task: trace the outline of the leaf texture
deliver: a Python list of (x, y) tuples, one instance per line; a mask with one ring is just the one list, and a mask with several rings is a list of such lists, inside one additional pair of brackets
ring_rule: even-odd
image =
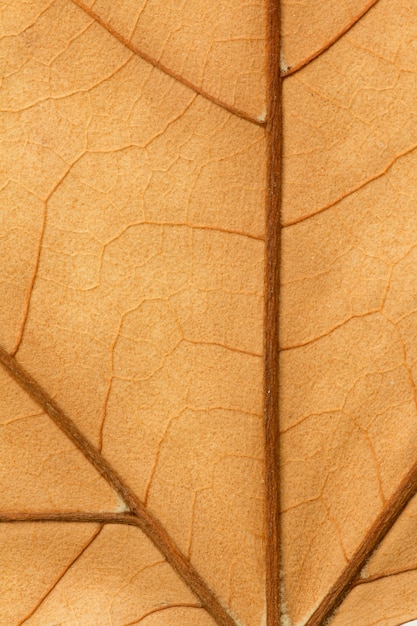
[(282, 16), (281, 27), (282, 33), (281, 60), (281, 70), (284, 75), (296, 72), (327, 49), (355, 24), (378, 0), (348, 0), (344, 2), (338, 2), (334, 0), (305, 0), (296, 3), (283, 0), (282, 5)]
[[(284, 126), (281, 295), (281, 471), (283, 623), (288, 625), (395, 626), (416, 618), (416, 475), (416, 240), (416, 69), (417, 13), (414, 1), (380, 0), (374, 3), (308, 3), (308, 16), (301, 16), (301, 5), (283, 4), (284, 73), (283, 90)], [(304, 39), (299, 33), (311, 33)]]
[(228, 107), (233, 107), (245, 115), (250, 115), (262, 121), (266, 116), (266, 73), (264, 64), (266, 40), (266, 14), (267, 6), (265, 2), (239, 2), (235, 0), (203, 2), (163, 2), (159, 0), (148, 0), (136, 3), (129, 0), (122, 0), (116, 4), (108, 0), (76, 0), (77, 5), (90, 9), (92, 14), (134, 47), (155, 64), (159, 64), (171, 73), (190, 83), (198, 90)]
[(1, 88), (0, 209), (0, 360), (2, 364), (0, 404), (0, 473), (2, 492), (0, 511), (0, 624), (15, 625), (164, 626), (259, 625), (265, 622), (265, 521), (263, 393), (265, 233), (267, 66), (267, 6), (263, 3), (221, 3), (101, 2), (15, 0), (0, 3)]

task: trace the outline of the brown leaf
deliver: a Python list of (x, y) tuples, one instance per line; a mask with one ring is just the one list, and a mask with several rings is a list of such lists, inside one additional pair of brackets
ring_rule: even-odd
[(413, 498), (417, 490), (416, 369), (416, 183), (417, 127), (415, 123), (417, 14), (414, 1), (381, 0), (377, 2), (309, 3), (308, 12), (301, 15), (301, 5), (283, 3), (284, 64), (291, 66), (283, 83), (284, 127), (281, 296), (281, 402), (282, 566), (284, 623), (311, 626), (327, 623), (336, 626), (395, 626), (416, 617), (416, 502)]
[(267, 153), (266, 112), (266, 5), (235, 0), (168, 4), (160, 0), (145, 3), (65, 0), (13, 1), (1, 5), (1, 56), (2, 62), (0, 180), (0, 270), (2, 293), (0, 308), (0, 420), (0, 478), (3, 486), (0, 509), (0, 623), (6, 625), (121, 625), (258, 626), (265, 621), (265, 588), (263, 360), (265, 198)]

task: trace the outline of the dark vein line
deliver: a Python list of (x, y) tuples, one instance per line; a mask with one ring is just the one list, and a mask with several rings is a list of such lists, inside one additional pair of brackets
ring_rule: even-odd
[(12, 512), (0, 513), (0, 523), (31, 523), (35, 522), (66, 523), (85, 523), (130, 525), (137, 526), (137, 521), (136, 517), (128, 513), (118, 513), (110, 512), (98, 513), (82, 512), (78, 511), (72, 512), (46, 512)]
[(129, 622), (123, 626), (134, 626), (139, 624), (145, 619), (152, 614), (164, 611), (175, 608), (189, 608), (202, 610), (201, 606), (189, 603), (184, 603), (182, 604), (172, 604), (161, 607), (156, 608), (148, 612), (140, 618), (136, 620)]
[(413, 566), (399, 570), (395, 570), (384, 574), (375, 575), (364, 578), (359, 578), (352, 583), (352, 588), (363, 585), (372, 583), (383, 579), (401, 575), (404, 574), (417, 571), (417, 566)]
[(185, 78), (177, 74), (172, 70), (157, 60), (138, 48), (106, 22), (95, 12), (79, 0), (70, 0), (77, 6), (86, 13), (115, 38), (125, 46), (145, 61), (176, 80), (192, 90), (196, 93), (232, 114), (256, 125), (264, 127), (266, 122), (253, 117), (248, 114), (244, 111), (237, 108), (215, 97)]
[(85, 552), (99, 535), (103, 529), (102, 525), (93, 535), (84, 546), (75, 558), (67, 565), (63, 571), (55, 581), (52, 585), (42, 597), (36, 606), (23, 620), (19, 622), (18, 626), (22, 626), (25, 622), (37, 612), (41, 606), (54, 590), (67, 573), (78, 560), (82, 557)]
[[(214, 232), (239, 236), (259, 241), (265, 241), (265, 236), (253, 234), (252, 233), (233, 229), (222, 228), (222, 227), (215, 225), (186, 222), (177, 222), (149, 220), (143, 220), (136, 223), (132, 223), (123, 230), (123, 233), (137, 226), (145, 225), (167, 227), (183, 227), (198, 231), (212, 231)], [(108, 245), (109, 241), (105, 243)]]
[(382, 312), (384, 307), (384, 301), (381, 306), (377, 308), (371, 310), (364, 313), (352, 315), (344, 319), (340, 322), (322, 333), (316, 336), (295, 344), (284, 345), (280, 347), (280, 352), (284, 352), (292, 350), (296, 350), (310, 345), (330, 336), (334, 333), (341, 328), (345, 326), (350, 322), (357, 319), (362, 319)]
[(280, 0), (269, 0), (269, 94), (267, 135), (268, 143), (268, 188), (266, 212), (267, 233), (266, 238), (265, 330), (264, 341), (265, 361), (264, 368), (265, 389), (264, 408), (265, 455), (266, 518), (267, 534), (266, 567), (267, 626), (277, 626), (280, 622), (280, 588), (279, 569), (280, 565), (279, 494), (279, 430), (278, 407), (279, 402), (278, 389), (279, 325), (280, 246), (281, 170), (282, 127), (281, 114), (281, 83), (279, 63), (280, 35)]
[(388, 501), (386, 505), (369, 530), (361, 544), (344, 570), (304, 626), (322, 626), (331, 616), (343, 601), (360, 575), (362, 569), (373, 553), (392, 527), (407, 505), (417, 492), (417, 464), (416, 462), (403, 479), (397, 489)]
[(397, 161), (408, 155), (417, 149), (417, 145), (412, 145), (412, 146), (396, 156), (393, 157), (383, 169), (361, 182), (355, 187), (351, 189), (326, 205), (309, 214), (304, 215), (282, 223), (282, 228), (287, 228), (301, 223), (325, 212), (373, 182), (387, 174), (391, 168), (395, 165)]
[(44, 238), (45, 238), (47, 218), (48, 203), (57, 190), (67, 178), (73, 168), (81, 159), (84, 155), (84, 152), (70, 164), (68, 166), (64, 173), (50, 191), (44, 201), (44, 211), (38, 246), (36, 259), (32, 276), (29, 286), (27, 299), (20, 331), (14, 348), (10, 354), (15, 357), (22, 343), (27, 324), (33, 294), (38, 276)]
[(158, 519), (153, 515), (97, 448), (93, 445), (64, 411), (46, 392), (39, 384), (4, 348), (0, 345), (0, 362), (13, 378), (26, 392), (48, 415), (118, 494), (127, 506), (131, 514), (135, 519), (135, 525), (147, 536), (200, 601), (203, 607), (217, 622), (221, 626), (238, 626), (234, 620), (220, 602), (204, 580), (181, 551)]
[(13, 356), (17, 353), (21, 344), (29, 315), (29, 310), (33, 292), (36, 279), (40, 263), (40, 255), (41, 257), (42, 246), (46, 228), (46, 201), (44, 204), (44, 210), (42, 223), (39, 240), (34, 267), (29, 287), (23, 315), (23, 318), (20, 329), (15, 346), (12, 352)]
[(368, 11), (376, 5), (379, 0), (370, 0), (370, 2), (364, 7), (360, 13), (356, 15), (352, 21), (348, 24), (322, 47), (317, 50), (312, 54), (281, 74), (283, 78), (293, 74), (299, 71), (309, 64), (314, 60), (320, 56), (330, 48), (346, 34)]

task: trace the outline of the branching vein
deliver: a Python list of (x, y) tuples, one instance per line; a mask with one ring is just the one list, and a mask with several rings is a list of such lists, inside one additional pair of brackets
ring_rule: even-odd
[[(157, 518), (149, 512), (145, 505), (94, 445), (87, 438), (63, 410), (29, 373), (24, 370), (13, 356), (0, 345), (0, 362), (12, 377), (26, 392), (49, 416), (94, 467), (98, 472), (117, 493), (127, 506), (129, 514), (112, 514), (112, 521), (134, 525), (146, 535), (199, 600), (202, 606), (217, 622), (221, 626), (237, 626), (235, 621), (221, 604), (213, 592), (175, 543)], [(87, 519), (82, 513), (83, 520), (78, 521), (97, 521), (99, 517)], [(14, 521), (6, 516), (0, 516), (0, 521)], [(60, 514), (55, 514), (55, 522)]]
[(143, 51), (139, 49), (132, 43), (108, 24), (94, 11), (79, 0), (72, 0), (72, 2), (85, 12), (119, 41), (145, 61), (165, 73), (203, 97), (231, 113), (248, 121), (259, 126), (265, 126), (266, 122), (250, 116), (245, 111), (238, 109), (227, 103), (217, 98), (178, 74)]

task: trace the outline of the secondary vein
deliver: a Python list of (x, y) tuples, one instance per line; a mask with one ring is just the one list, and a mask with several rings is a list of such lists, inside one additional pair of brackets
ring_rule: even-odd
[(94, 446), (65, 412), (29, 373), (20, 365), (16, 359), (0, 345), (0, 363), (24, 390), (46, 413), (95, 468), (98, 472), (117, 493), (125, 503), (130, 513), (130, 523), (136, 525), (147, 536), (200, 601), (202, 606), (216, 621), (221, 626), (238, 626), (235, 621), (219, 601), (214, 593), (176, 544), (159, 520), (148, 510), (144, 504), (98, 449)]
[(185, 78), (177, 74), (172, 70), (157, 60), (138, 48), (106, 22), (95, 12), (79, 0), (70, 0), (77, 6), (86, 13), (108, 32), (125, 46), (136, 54), (145, 61), (176, 80), (211, 102), (233, 114), (247, 121), (262, 127), (266, 125), (266, 121), (260, 120), (251, 116), (246, 112), (231, 105), (217, 98)]

